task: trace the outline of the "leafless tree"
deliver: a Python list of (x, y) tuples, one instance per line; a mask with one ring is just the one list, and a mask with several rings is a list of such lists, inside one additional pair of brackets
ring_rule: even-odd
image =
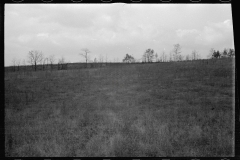
[(166, 62), (167, 62), (167, 56), (164, 51), (163, 54), (164, 52), (163, 57), (163, 61)]
[(142, 62), (146, 63), (147, 61), (147, 55), (144, 53), (142, 57)]
[(102, 63), (103, 62), (103, 58), (104, 58), (100, 53), (99, 58), (99, 62)]
[(169, 60), (171, 63), (172, 59), (172, 52), (170, 52), (169, 56)]
[(42, 69), (44, 70), (45, 69), (45, 65), (48, 65), (48, 58), (43, 58), (42, 61)]
[(58, 60), (58, 70), (60, 70), (67, 69), (67, 65), (66, 61), (64, 57), (62, 57), (62, 58)]
[(49, 56), (48, 60), (49, 60), (51, 67), (51, 71), (53, 69), (53, 65), (55, 61), (56, 60), (54, 55), (50, 55), (52, 56)]
[(18, 72), (20, 69), (21, 60), (17, 60), (16, 63), (16, 64), (18, 67)]
[(166, 62), (166, 58), (165, 51), (163, 51), (162, 53), (161, 60), (162, 58), (162, 62)]
[(15, 71), (15, 67), (17, 62), (16, 58), (13, 58), (12, 60), (13, 68), (14, 73)]
[(174, 47), (173, 51), (174, 55), (174, 60), (177, 61), (179, 60), (181, 51), (181, 47), (180, 44), (175, 44)]
[(193, 50), (192, 53), (192, 60), (197, 60), (198, 58), (198, 54), (196, 50)]
[(33, 50), (29, 52), (28, 57), (28, 61), (33, 67), (34, 65), (34, 69), (36, 72), (37, 68), (37, 64), (41, 62), (43, 58), (43, 55), (41, 51)]
[(85, 48), (84, 48), (81, 50), (85, 53), (80, 53), (80, 55), (84, 57), (86, 61), (86, 66), (87, 68), (88, 58), (89, 60), (88, 53), (90, 53), (89, 49)]
[(229, 50), (228, 48), (228, 54), (227, 52), (228, 57), (235, 57), (235, 50), (230, 48)]
[(24, 72), (26, 70), (26, 66), (25, 59), (23, 59), (22, 64), (24, 68)]
[(154, 50), (149, 48), (149, 49), (146, 50), (143, 55), (143, 60), (146, 62), (153, 62), (154, 54)]
[(211, 48), (208, 55), (207, 56), (208, 59), (211, 59), (214, 52), (215, 52), (214, 48)]
[(105, 61), (107, 64), (108, 58), (107, 54), (106, 53)]
[(183, 56), (181, 55), (178, 56), (178, 61), (183, 61)]
[(158, 62), (158, 55), (159, 54), (155, 53), (155, 62)]
[(124, 63), (134, 63), (135, 61), (134, 57), (129, 54), (126, 54), (126, 55), (123, 60)]

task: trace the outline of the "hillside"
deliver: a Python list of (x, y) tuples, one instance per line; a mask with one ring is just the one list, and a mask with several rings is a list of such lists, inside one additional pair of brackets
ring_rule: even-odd
[(234, 59), (221, 59), (217, 60), (161, 63), (141, 64), (130, 64), (82, 69), (28, 72), (5, 72), (5, 156), (58, 156), (79, 157), (84, 156), (133, 157), (158, 157), (195, 156), (199, 157), (234, 156), (233, 143), (235, 96)]

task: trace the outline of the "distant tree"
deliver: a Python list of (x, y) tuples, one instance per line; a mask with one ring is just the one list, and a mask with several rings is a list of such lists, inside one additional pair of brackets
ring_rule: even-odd
[(49, 56), (48, 60), (49, 60), (51, 67), (51, 71), (53, 69), (53, 65), (55, 61), (55, 57), (56, 56), (52, 55), (50, 56)]
[(131, 55), (127, 54), (126, 55), (123, 60), (123, 62), (127, 63), (131, 63), (135, 62), (134, 56), (133, 58)]
[(159, 54), (155, 53), (155, 62), (158, 62), (158, 55)]
[(163, 59), (164, 62), (167, 62), (167, 56), (168, 55), (164, 54)]
[(108, 58), (107, 54), (106, 53), (105, 61), (107, 64)]
[(44, 64), (45, 63), (47, 68), (48, 68), (49, 62), (48, 58), (46, 56), (45, 60)]
[(216, 51), (212, 48), (211, 48), (207, 57), (209, 59), (213, 58), (213, 53)]
[(174, 56), (174, 61), (179, 61), (180, 54), (181, 52), (181, 48), (180, 44), (175, 44), (174, 47), (173, 51), (174, 55), (173, 58)]
[(44, 58), (43, 56), (41, 63), (42, 63), (42, 70), (46, 69), (45, 68), (45, 66), (48, 62), (48, 58)]
[(20, 69), (21, 60), (17, 60), (16, 62), (17, 68), (18, 66), (18, 72)]
[(154, 52), (154, 50), (152, 49), (147, 49), (144, 54), (143, 57), (145, 60), (145, 62), (153, 62)]
[(17, 61), (16, 58), (14, 58), (12, 59), (13, 69), (14, 72), (17, 70), (15, 69)]
[(170, 52), (169, 55), (169, 60), (171, 63), (172, 59), (172, 52)]
[(163, 55), (161, 55), (158, 60), (158, 62), (163, 62), (164, 60), (162, 59), (164, 59)]
[(190, 60), (190, 56), (188, 55), (187, 54), (185, 60), (188, 61)]
[(181, 55), (178, 56), (178, 61), (183, 61), (183, 58), (185, 58)]
[(196, 50), (193, 50), (192, 53), (192, 60), (197, 60), (198, 58), (198, 54)]
[(58, 62), (58, 70), (60, 70), (67, 69), (67, 65), (66, 61), (64, 57), (63, 57), (59, 59)]
[(162, 54), (161, 58), (162, 62), (166, 62), (167, 60), (167, 56), (166, 58), (167, 54), (166, 56), (165, 51), (163, 51)]
[(235, 56), (235, 52), (234, 49), (229, 49), (228, 54), (227, 53), (228, 57), (234, 57)]
[(220, 58), (221, 56), (220, 52), (218, 51), (214, 51), (212, 57), (215, 58)]
[(24, 72), (26, 70), (26, 66), (25, 59), (23, 59), (22, 64), (24, 68)]
[(99, 58), (99, 62), (103, 63), (103, 58), (104, 58), (100, 53)]
[(86, 61), (86, 66), (87, 68), (88, 58), (89, 60), (88, 53), (90, 53), (89, 49), (85, 48), (84, 48), (81, 50), (85, 53), (80, 53), (80, 55), (84, 57)]
[(225, 47), (221, 55), (221, 57), (225, 58), (228, 57), (228, 51)]
[(41, 62), (43, 58), (43, 55), (41, 51), (33, 50), (29, 52), (28, 57), (28, 61), (33, 67), (34, 65), (34, 69), (36, 72), (37, 68), (37, 64)]
[(147, 56), (145, 52), (142, 57), (142, 62), (145, 62), (146, 64), (147, 60)]

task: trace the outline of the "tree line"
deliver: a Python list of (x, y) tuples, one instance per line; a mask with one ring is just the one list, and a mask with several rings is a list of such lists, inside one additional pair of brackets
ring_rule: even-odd
[[(131, 55), (127, 53), (121, 62), (126, 63), (133, 63), (140, 62), (144, 63), (161, 62), (183, 61), (185, 61), (196, 60), (201, 59), (200, 55), (198, 51), (194, 50), (189, 54), (185, 56), (181, 55), (181, 51), (182, 47), (181, 48), (180, 44), (176, 44), (174, 45), (173, 46), (173, 50), (169, 53), (171, 54), (167, 55), (164, 50), (160, 55), (152, 49), (150, 48), (146, 50), (143, 54), (141, 59), (136, 59)], [(56, 59), (54, 55), (50, 55), (49, 57), (45, 57), (43, 53), (41, 51), (35, 50), (30, 50), (27, 56), (27, 62), (31, 65), (33, 70), (37, 72), (37, 66), (41, 66), (42, 71), (43, 69), (44, 71), (46, 67), (51, 69), (52, 71), (53, 67), (53, 66), (56, 61)], [(229, 58), (235, 57), (235, 50), (230, 48), (225, 48), (223, 51), (215, 50), (212, 47), (208, 56), (209, 59), (226, 58), (231, 57)], [(67, 69), (68, 64), (63, 56), (58, 61), (57, 66), (58, 64), (58, 70), (62, 70)], [(86, 48), (81, 49), (84, 52), (79, 54), (84, 58), (86, 63), (86, 67), (87, 67), (87, 63), (90, 61), (89, 56), (90, 50)], [(20, 69), (21, 61), (14, 58), (12, 61), (13, 65), (13, 71), (19, 71)], [(100, 55), (99, 60), (100, 63), (103, 63), (104, 56)], [(22, 66), (26, 67), (26, 62), (24, 59), (22, 62)], [(97, 59), (95, 58), (93, 62), (97, 64)], [(107, 62), (107, 55), (106, 53), (105, 62), (106, 64)]]
[[(199, 55), (198, 51), (194, 50), (189, 54), (184, 57), (185, 56), (181, 55), (181, 51), (182, 47), (181, 48), (180, 44), (175, 44), (173, 47), (173, 49), (168, 56), (166, 54), (164, 50), (161, 55), (158, 55), (158, 53), (155, 53), (153, 49), (150, 48), (145, 51), (142, 56), (142, 63), (163, 62), (182, 61), (198, 60), (201, 59), (200, 54)], [(207, 57), (210, 59), (218, 58), (222, 58), (235, 57), (235, 53), (234, 49), (229, 48), (225, 48), (222, 52), (218, 51), (216, 51), (213, 49), (210, 50), (210, 55)], [(121, 60), (125, 63), (134, 63), (138, 61), (132, 56), (127, 53), (123, 60)]]
[[(53, 69), (53, 66), (56, 61), (56, 59), (54, 55), (50, 55), (49, 57), (45, 57), (43, 53), (41, 51), (35, 50), (30, 50), (27, 56), (27, 62), (32, 66), (32, 70), (37, 71), (37, 66), (40, 66), (42, 70), (44, 70), (50, 66), (51, 70)], [(58, 70), (66, 69), (67, 68), (67, 64), (65, 58), (63, 57), (59, 59), (58, 60)], [(13, 71), (19, 71), (20, 69), (21, 61), (14, 58), (12, 61), (13, 65)], [(27, 65), (25, 60), (22, 61), (22, 65), (26, 70)]]

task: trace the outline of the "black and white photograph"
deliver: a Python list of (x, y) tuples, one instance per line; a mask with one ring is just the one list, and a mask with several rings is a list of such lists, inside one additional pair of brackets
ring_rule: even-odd
[(204, 4), (190, 3), (182, 4), (172, 3), (136, 4), (135, 3), (89, 3), (61, 4), (53, 3), (25, 4), (17, 3), (4, 5), (4, 115), (5, 157), (235, 157), (235, 53), (232, 8), (231, 3), (217, 4)]

